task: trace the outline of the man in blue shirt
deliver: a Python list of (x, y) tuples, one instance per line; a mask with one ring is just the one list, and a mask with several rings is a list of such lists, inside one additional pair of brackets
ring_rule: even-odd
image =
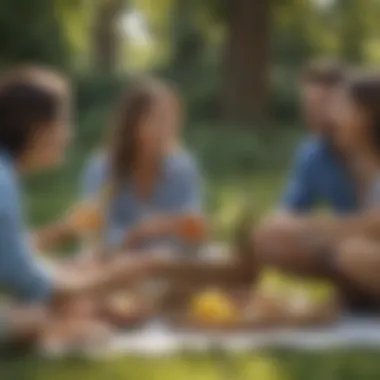
[(44, 309), (49, 308), (58, 303), (76, 298), (84, 293), (111, 289), (146, 272), (148, 266), (142, 259), (138, 262), (126, 258), (104, 265), (101, 272), (84, 274), (66, 273), (62, 276), (57, 272), (48, 271), (36, 255), (26, 239), (27, 232), (23, 221), (21, 175), (60, 163), (69, 138), (68, 108), (69, 102), (69, 90), (65, 80), (55, 73), (38, 69), (21, 69), (3, 76), (0, 80), (0, 119), (1, 123), (0, 134), (0, 286), (4, 294), (20, 306), (12, 307), (10, 303), (0, 305), (0, 341), (29, 337), (37, 333), (44, 325)]
[(310, 212), (322, 203), (338, 213), (346, 213), (355, 210), (357, 206), (355, 191), (352, 180), (349, 176), (341, 155), (334, 143), (332, 119), (330, 110), (337, 90), (344, 79), (344, 71), (338, 64), (324, 62), (313, 63), (305, 69), (302, 79), (302, 95), (305, 117), (312, 135), (302, 143), (296, 152), (286, 188), (281, 203), (281, 209), (293, 213), (301, 213)]
[[(256, 239), (264, 263), (281, 267), (286, 270), (309, 276), (328, 277), (346, 293), (350, 306), (362, 308), (373, 307), (373, 301), (380, 288), (377, 273), (380, 263), (379, 246), (377, 242), (380, 231), (380, 216), (377, 210), (380, 204), (380, 194), (378, 190), (378, 150), (377, 139), (378, 101), (380, 94), (380, 79), (375, 76), (364, 75), (349, 79), (339, 96), (334, 100), (341, 119), (337, 124), (335, 130), (321, 129), (315, 136), (304, 144), (297, 155), (290, 179), (283, 198), (280, 211), (257, 232)], [(321, 203), (328, 205), (337, 215), (306, 215)], [(328, 111), (328, 103), (320, 108)], [(330, 114), (324, 112), (326, 122)], [(324, 99), (329, 99), (326, 94)]]

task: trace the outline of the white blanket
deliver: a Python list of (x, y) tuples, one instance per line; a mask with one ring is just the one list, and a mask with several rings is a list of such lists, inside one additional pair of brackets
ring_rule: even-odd
[[(284, 329), (247, 333), (214, 333), (175, 331), (168, 328), (163, 324), (158, 322), (153, 322), (138, 330), (121, 333), (110, 341), (108, 345), (104, 345), (81, 350), (81, 354), (91, 358), (99, 358), (114, 357), (118, 355), (140, 355), (149, 356), (170, 355), (185, 352), (241, 352), (269, 348), (305, 349), (314, 350), (320, 350), (334, 348), (380, 347), (380, 319), (361, 317), (363, 318), (346, 318), (339, 324), (329, 327), (298, 330)], [(48, 355), (61, 356), (65, 352), (49, 351)]]

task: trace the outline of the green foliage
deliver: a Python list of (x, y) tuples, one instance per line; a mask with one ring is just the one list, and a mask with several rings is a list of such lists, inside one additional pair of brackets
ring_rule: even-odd
[(73, 80), (75, 92), (76, 102), (78, 109), (79, 115), (85, 115), (90, 112), (99, 107), (104, 108), (114, 104), (119, 95), (125, 88), (129, 78), (117, 75), (118, 74), (107, 74), (90, 72), (88, 75), (74, 75)]
[(0, 1), (0, 48), (1, 54), (0, 61), (1, 65), (8, 65), (15, 62), (22, 62), (29, 61), (49, 64), (64, 68), (70, 62), (71, 56), (71, 52), (69, 44), (65, 37), (63, 25), (59, 14), (57, 14), (56, 3), (51, 0), (15, 0), (9, 1)]

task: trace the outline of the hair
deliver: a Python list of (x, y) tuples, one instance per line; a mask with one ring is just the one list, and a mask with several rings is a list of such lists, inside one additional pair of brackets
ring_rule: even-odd
[(159, 81), (151, 79), (146, 79), (133, 84), (122, 97), (118, 105), (109, 143), (109, 156), (111, 172), (111, 181), (114, 188), (119, 188), (129, 177), (135, 162), (138, 148), (137, 143), (137, 139), (138, 131), (142, 121), (149, 111), (156, 100), (161, 94), (174, 92), (173, 88)]
[(0, 147), (5, 150), (14, 157), (18, 158), (23, 155), (34, 135), (42, 128), (48, 128), (50, 124), (58, 118), (62, 111), (65, 103), (68, 100), (69, 92), (67, 81), (59, 74), (53, 71), (46, 69), (34, 67), (22, 67), (4, 73), (0, 78)]
[(359, 73), (347, 80), (346, 86), (346, 90), (351, 99), (366, 113), (370, 121), (370, 135), (373, 146), (380, 155), (380, 73)]
[(341, 63), (335, 61), (329, 60), (317, 60), (309, 62), (302, 71), (301, 77), (303, 82), (309, 84), (313, 84), (325, 86), (336, 86), (341, 84), (345, 80), (347, 73), (347, 68)]

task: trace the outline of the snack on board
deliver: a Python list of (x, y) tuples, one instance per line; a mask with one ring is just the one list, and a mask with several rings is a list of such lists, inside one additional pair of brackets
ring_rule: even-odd
[(100, 208), (96, 202), (85, 202), (75, 207), (73, 211), (69, 215), (69, 222), (72, 227), (77, 230), (86, 232), (100, 229), (102, 224), (102, 217)]
[(186, 312), (178, 315), (174, 322), (178, 325), (194, 329), (230, 331), (235, 330), (252, 330), (266, 328), (293, 327), (316, 326), (334, 323), (339, 317), (339, 305), (333, 289), (328, 284), (291, 282), (286, 285), (281, 280), (252, 290), (244, 290), (239, 293), (232, 291), (209, 290), (194, 296)]
[(49, 354), (62, 353), (67, 352), (73, 349), (100, 346), (108, 343), (113, 335), (114, 332), (110, 326), (103, 322), (95, 319), (86, 319), (64, 318), (55, 321), (52, 325), (47, 327), (40, 339), (39, 345), (41, 349)]
[(203, 218), (197, 215), (186, 215), (181, 218), (179, 222), (179, 234), (183, 239), (193, 243), (201, 243), (206, 239), (207, 235), (207, 227), (205, 222)]
[(121, 292), (117, 293), (114, 293), (105, 300), (103, 310), (103, 314), (109, 322), (118, 327), (123, 327), (134, 326), (146, 320), (149, 315), (149, 308), (136, 296), (127, 292)]

